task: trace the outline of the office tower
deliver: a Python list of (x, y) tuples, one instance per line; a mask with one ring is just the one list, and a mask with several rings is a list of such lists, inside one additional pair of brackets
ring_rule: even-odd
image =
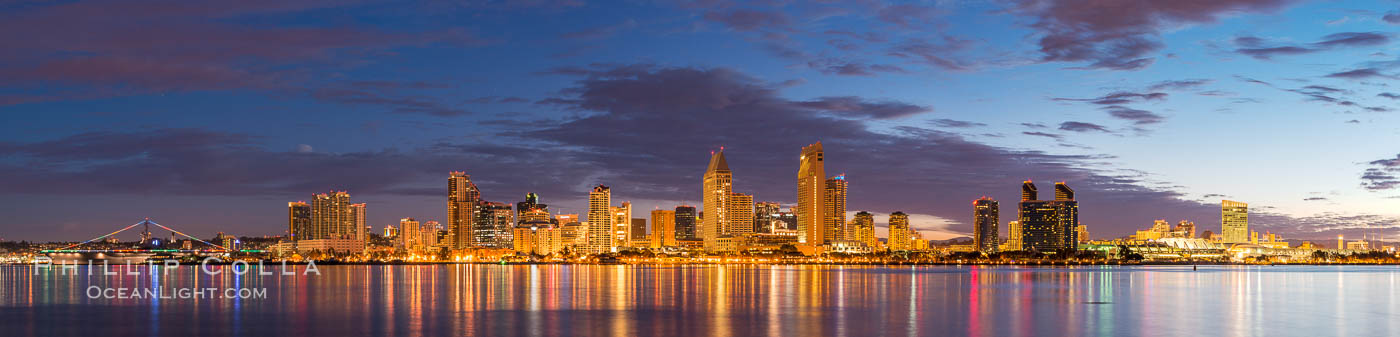
[(574, 249), (585, 249), (587, 244), (586, 240), (587, 232), (587, 227), (581, 221), (577, 214), (560, 214), (555, 216), (554, 222), (557, 223), (562, 233), (562, 241), (564, 246), (573, 247), (577, 247)]
[(613, 247), (631, 246), (630, 240), (631, 224), (631, 206), (630, 202), (623, 202), (620, 207), (610, 207), (610, 214), (612, 214)]
[(1031, 201), (1038, 200), (1038, 193), (1037, 189), (1031, 180), (1027, 180), (1023, 182), (1022, 191), (1022, 197), (1021, 201)]
[(789, 208), (787, 212), (779, 213), (777, 217), (779, 222), (780, 220), (786, 227), (782, 229), (797, 231), (799, 229), (799, 225), (797, 221), (797, 215), (796, 206)]
[(845, 218), (847, 195), (847, 182), (844, 174), (828, 178), (825, 183), (824, 200), (824, 206), (828, 213), (825, 223), (826, 231), (824, 241), (848, 240), (852, 239), (853, 234), (845, 228), (846, 223)]
[(355, 219), (351, 213), (350, 195), (343, 191), (338, 192), (314, 194), (311, 205), (311, 226), (310, 234), (301, 239), (345, 239), (353, 236), (353, 230), (350, 226), (355, 225)]
[(1008, 236), (1006, 244), (1008, 250), (1024, 250), (1022, 236), (1022, 228), (1019, 221), (1009, 221), (1007, 227), (1007, 232)]
[(890, 249), (894, 251), (909, 250), (913, 248), (911, 243), (912, 235), (910, 229), (908, 216), (902, 212), (895, 212), (889, 215), (889, 234), (888, 241)]
[(1086, 225), (1081, 224), (1077, 226), (1077, 238), (1079, 243), (1086, 243), (1091, 241), (1089, 233)]
[(385, 227), (383, 236), (387, 238), (394, 238), (398, 236), (398, 228), (393, 225), (386, 225)]
[(755, 206), (752, 195), (740, 193), (733, 193), (731, 196), (727, 219), (730, 223), (726, 226), (727, 231), (722, 234), (737, 236), (752, 234), (755, 220)]
[(528, 193), (524, 201), (516, 202), (516, 213), (515, 217), (518, 224), (534, 221), (543, 221), (548, 222), (551, 218), (546, 204), (539, 203), (539, 198), (537, 194), (533, 193)]
[(643, 218), (632, 218), (631, 221), (630, 239), (632, 242), (632, 246), (637, 247), (641, 247), (638, 243), (648, 241), (647, 219)]
[(1243, 243), (1248, 242), (1248, 204), (1246, 203), (1227, 200), (1222, 200), (1221, 205), (1221, 217), (1223, 242), (1228, 243)]
[(1060, 232), (1065, 236), (1060, 239), (1064, 249), (1074, 250), (1078, 248), (1078, 227), (1079, 223), (1078, 218), (1078, 203), (1075, 199), (1075, 192), (1064, 181), (1055, 183), (1056, 199), (1053, 203), (1056, 209), (1056, 220), (1060, 228)]
[(800, 165), (798, 175), (798, 202), (796, 216), (799, 233), (799, 243), (815, 246), (821, 246), (826, 235), (825, 222), (830, 213), (825, 206), (825, 184), (824, 155), (821, 143), (817, 142), (802, 148), (800, 159)]
[(609, 253), (613, 251), (612, 215), (610, 214), (611, 200), (610, 189), (603, 185), (598, 185), (591, 190), (589, 197), (589, 203), (587, 223), (586, 246), (584, 251), (593, 254)]
[(754, 233), (772, 233), (779, 221), (778, 216), (780, 212), (780, 207), (778, 203), (774, 202), (756, 202), (754, 211), (755, 215), (754, 228)]
[(355, 240), (364, 241), (366, 240), (365, 211), (366, 203), (357, 203), (349, 205), (350, 218), (350, 222), (347, 226), (348, 233), (347, 237)]
[(696, 229), (698, 220), (697, 217), (697, 211), (695, 207), (686, 205), (676, 206), (674, 211), (675, 215), (674, 221), (678, 240), (696, 240), (698, 234)]
[(447, 225), (452, 237), (451, 247), (455, 249), (461, 249), (473, 247), (474, 229), (481, 194), (475, 184), (471, 181), (470, 176), (460, 171), (454, 171), (449, 174), (448, 191), (448, 205)]
[(556, 226), (548, 220), (533, 219), (521, 223), (513, 229), (512, 239), (513, 243), (513, 249), (517, 252), (538, 255), (549, 255), (562, 251), (566, 244), (562, 228)]
[(482, 200), (477, 207), (477, 217), (474, 225), (472, 242), (473, 247), (496, 248), (509, 248), (512, 244), (511, 238), (515, 225), (513, 208), (509, 204)]
[(718, 251), (719, 237), (727, 232), (729, 224), (729, 210), (733, 193), (732, 186), (732, 173), (728, 167), (722, 150), (713, 153), (706, 171), (703, 177), (703, 186), (702, 204), (704, 217), (701, 219), (702, 237), (706, 251)]
[(399, 225), (400, 234), (396, 240), (397, 245), (409, 251), (419, 250), (424, 247), (421, 243), (422, 237), (422, 233), (420, 229), (420, 223), (412, 218), (401, 218)]
[(973, 228), (974, 238), (974, 247), (980, 252), (988, 254), (994, 253), (998, 251), (998, 233), (997, 226), (999, 222), (999, 207), (998, 202), (989, 197), (983, 197), (973, 202), (974, 210)]
[(676, 222), (676, 212), (672, 210), (654, 210), (651, 212), (652, 232), (651, 238), (653, 247), (672, 247), (677, 246), (676, 239), (677, 239)]
[(288, 202), (288, 236), (289, 240), (294, 241), (303, 238), (308, 235), (311, 228), (311, 206), (304, 202)]
[(879, 245), (874, 230), (874, 221), (872, 213), (861, 211), (855, 214), (849, 226), (853, 229), (854, 240), (863, 243), (873, 250)]

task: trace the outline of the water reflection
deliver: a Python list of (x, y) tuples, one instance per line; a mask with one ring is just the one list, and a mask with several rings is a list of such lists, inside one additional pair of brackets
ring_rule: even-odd
[[(265, 268), (275, 275), (236, 274), (228, 267), (214, 267), (225, 272), (209, 276), (192, 267), (137, 266), (140, 275), (92, 273), (82, 266), (76, 273), (45, 269), (36, 275), (29, 266), (0, 266), (0, 314), (10, 335), (127, 334), (150, 335), (403, 335), (609, 335), (614, 336), (893, 335), (1043, 336), (1048, 335), (1338, 335), (1364, 333), (1383, 335), (1399, 334), (1396, 267), (1212, 267), (1193, 272), (1189, 267), (1099, 267), (1053, 268), (1003, 267), (717, 266), (426, 265), (422, 266), (320, 266), (321, 275), (281, 276), (280, 266)], [(90, 286), (132, 288), (266, 288), (266, 299), (185, 298), (89, 299), (85, 291)]]

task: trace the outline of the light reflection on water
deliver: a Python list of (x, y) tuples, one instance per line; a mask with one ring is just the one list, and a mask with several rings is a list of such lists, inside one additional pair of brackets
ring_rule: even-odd
[[(421, 265), (417, 266), (320, 266), (321, 275), (294, 276), (221, 273), (210, 277), (191, 265), (156, 275), (142, 266), (142, 275), (88, 275), (85, 266), (75, 275), (45, 269), (35, 276), (30, 266), (0, 266), (0, 315), (5, 335), (66, 335), (70, 334), (299, 336), (306, 335), (489, 335), (736, 336), (759, 335), (808, 336), (835, 335), (1105, 336), (1150, 335), (1400, 335), (1397, 268), (1388, 266), (1210, 266), (1193, 272), (1190, 267), (1088, 267), (1066, 268), (994, 267), (821, 266)], [(266, 288), (266, 299), (89, 299), (84, 291), (90, 286), (131, 288), (174, 287)]]

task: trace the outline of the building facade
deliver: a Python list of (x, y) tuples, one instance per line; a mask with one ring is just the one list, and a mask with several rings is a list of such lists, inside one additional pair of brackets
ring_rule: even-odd
[(707, 251), (719, 251), (719, 238), (726, 233), (730, 224), (729, 213), (731, 201), (733, 195), (732, 172), (728, 167), (722, 150), (712, 154), (710, 161), (702, 181), (703, 189), (702, 202), (704, 216), (701, 220), (702, 239)]
[(998, 202), (988, 197), (983, 197), (973, 202), (974, 214), (973, 225), (974, 243), (975, 249), (980, 252), (987, 254), (998, 252), (999, 238), (998, 234), (999, 212), (999, 207)]
[(830, 213), (825, 206), (825, 185), (824, 152), (820, 141), (802, 148), (800, 159), (800, 165), (798, 175), (798, 200), (796, 216), (799, 233), (799, 243), (811, 246), (821, 246), (826, 235), (825, 222)]
[(480, 192), (465, 172), (455, 171), (449, 173), (447, 211), (447, 225), (452, 238), (451, 246), (455, 249), (462, 249), (474, 246), (474, 228), (481, 197)]
[(676, 206), (674, 212), (675, 216), (674, 221), (676, 229), (677, 240), (693, 240), (698, 239), (697, 234), (698, 216), (696, 207), (686, 205)]
[(912, 242), (912, 234), (910, 229), (908, 216), (902, 212), (895, 212), (889, 215), (889, 236), (888, 240), (889, 249), (893, 251), (905, 251), (913, 249)]
[(651, 234), (651, 242), (653, 247), (675, 247), (677, 236), (675, 221), (675, 211), (671, 210), (653, 210), (651, 213), (651, 223), (652, 227)]
[(599, 185), (594, 187), (590, 193), (587, 223), (586, 244), (584, 252), (594, 254), (613, 252), (612, 214), (610, 214), (611, 202), (610, 187)]
[(828, 213), (825, 223), (826, 230), (824, 234), (824, 241), (851, 240), (854, 234), (846, 228), (846, 210), (848, 183), (844, 174), (828, 178), (825, 183), (824, 200), (824, 206)]
[(1228, 243), (1245, 243), (1249, 242), (1248, 216), (1248, 204), (1246, 203), (1228, 200), (1222, 200), (1221, 205), (1221, 217), (1223, 242)]

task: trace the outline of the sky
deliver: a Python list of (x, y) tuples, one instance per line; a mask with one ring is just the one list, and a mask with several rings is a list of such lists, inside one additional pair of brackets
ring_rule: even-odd
[(711, 151), (723, 148), (734, 173), (735, 191), (790, 205), (796, 201), (796, 174), (801, 146), (821, 141), (829, 175), (847, 174), (850, 211), (871, 211), (882, 227), (889, 213), (903, 210), (926, 238), (946, 239), (971, 233), (972, 200), (986, 195), (1002, 201), (1002, 223), (1012, 220), (1022, 180), (1034, 180), (1045, 191), (1061, 180), (1077, 190), (1082, 221), (1095, 239), (1127, 236), (1159, 219), (1194, 221), (1200, 229), (1219, 233), (1222, 198), (1250, 203), (1250, 229), (1299, 240), (1378, 235), (1400, 238), (1400, 17), (1400, 1), (1191, 0), (867, 1), (426, 1), (0, 1), (0, 239), (84, 241), (147, 218), (194, 235), (281, 235), (286, 229), (286, 202), (340, 189), (367, 205), (368, 223), (377, 229), (401, 218), (445, 219), (447, 172), (467, 171), (488, 200), (514, 203), (533, 191), (557, 213), (585, 213), (587, 190), (598, 183), (612, 187), (614, 201), (632, 201), (637, 218), (653, 209), (700, 203), (701, 178)]

